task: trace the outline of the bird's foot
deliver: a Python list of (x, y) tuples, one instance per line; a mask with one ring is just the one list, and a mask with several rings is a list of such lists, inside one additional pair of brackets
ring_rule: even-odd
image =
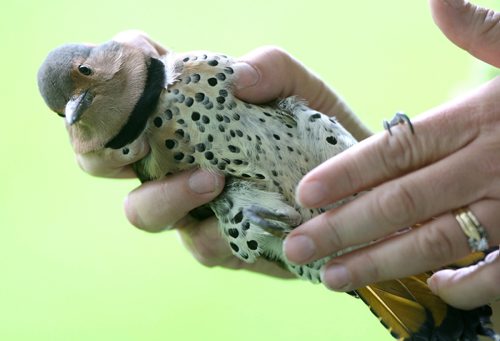
[(384, 129), (388, 131), (392, 137), (392, 133), (391, 128), (397, 125), (402, 124), (407, 124), (409, 127), (412, 134), (414, 134), (414, 128), (409, 117), (404, 113), (402, 112), (397, 112), (393, 118), (389, 121), (383, 120)]
[(292, 208), (286, 209), (270, 209), (255, 205), (253, 205), (244, 209), (244, 216), (253, 224), (261, 228), (267, 232), (279, 238), (283, 238), (290, 232), (292, 228), (300, 224), (301, 220), (300, 214)]

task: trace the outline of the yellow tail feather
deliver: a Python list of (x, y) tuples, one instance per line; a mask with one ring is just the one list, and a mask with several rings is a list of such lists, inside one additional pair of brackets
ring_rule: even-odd
[[(476, 329), (484, 330), (477, 326), (487, 327), (483, 322), (488, 320), (490, 316), (476, 315), (472, 312), (464, 312), (449, 306), (437, 296), (433, 294), (427, 285), (427, 280), (433, 273), (424, 273), (418, 275), (396, 280), (385, 281), (356, 290), (356, 294), (369, 306), (371, 310), (394, 337), (400, 340), (423, 340), (427, 337), (438, 340), (477, 340)], [(475, 263), (484, 258), (484, 253), (475, 253), (461, 260), (453, 265), (466, 266)], [(456, 335), (472, 335), (462, 337)]]

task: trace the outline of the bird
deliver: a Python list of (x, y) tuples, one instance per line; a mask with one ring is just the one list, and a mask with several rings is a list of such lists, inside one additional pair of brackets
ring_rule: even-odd
[[(209, 204), (190, 213), (194, 218), (202, 219), (213, 213), (217, 217), (221, 234), (236, 257), (250, 263), (262, 258), (275, 262), (297, 276), (314, 283), (321, 282), (320, 268), (329, 260), (364, 245), (357, 246), (304, 265), (293, 264), (287, 260), (282, 251), (284, 237), (301, 223), (355, 198), (355, 196), (326, 207), (315, 209), (301, 207), (295, 200), (295, 188), (302, 177), (319, 164), (356, 144), (356, 140), (337, 120), (311, 108), (301, 98), (289, 97), (258, 105), (243, 101), (234, 95), (235, 59), (224, 54), (207, 51), (176, 53), (161, 46), (144, 33), (137, 30), (131, 39), (116, 38), (98, 45), (75, 43), (67, 43), (52, 50), (40, 66), (37, 76), (38, 86), (42, 97), (49, 108), (65, 119), (65, 124), (74, 152), (85, 157), (109, 159), (120, 165), (131, 164), (141, 182), (159, 179), (184, 170), (198, 168), (225, 175), (226, 183), (223, 192)], [(394, 337), (400, 340), (477, 340), (478, 335), (497, 336), (489, 327), (490, 307), (484, 306), (468, 311), (453, 308), (432, 293), (425, 282), (433, 274), (429, 272), (407, 278), (379, 283), (355, 290), (349, 294), (363, 300)], [(387, 130), (398, 124), (407, 123), (414, 134), (413, 126), (407, 116), (399, 112), (393, 120), (385, 125)], [(467, 263), (480, 261), (485, 254), (475, 254)]]

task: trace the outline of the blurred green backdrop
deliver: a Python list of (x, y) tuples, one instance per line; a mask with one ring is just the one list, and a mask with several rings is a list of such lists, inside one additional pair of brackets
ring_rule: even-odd
[[(103, 42), (125, 28), (139, 28), (174, 50), (207, 49), (238, 56), (260, 45), (271, 44), (282, 46), (318, 73), (339, 91), (373, 129), (379, 130), (381, 120), (402, 109), (414, 116), (477, 84), (485, 67), (447, 41), (433, 24), (426, 1), (283, 1), (256, 0), (248, 1), (89, 0), (83, 1), (5, 1), (0, 12), (1, 64), (0, 91), (3, 121), (0, 127), (2, 165), (0, 169), (0, 340), (265, 340), (392, 340), (390, 336), (362, 303), (344, 294), (331, 293), (322, 287), (298, 281), (282, 281), (250, 273), (206, 268), (198, 264), (183, 248), (173, 232), (151, 235), (137, 230), (128, 224), (122, 212), (122, 201), (128, 191), (138, 185), (138, 181), (97, 179), (84, 174), (75, 163), (61, 119), (47, 109), (38, 94), (35, 81), (37, 69), (49, 50), (64, 42), (77, 41)], [(485, 5), (499, 7), (498, 1), (481, 1)]]

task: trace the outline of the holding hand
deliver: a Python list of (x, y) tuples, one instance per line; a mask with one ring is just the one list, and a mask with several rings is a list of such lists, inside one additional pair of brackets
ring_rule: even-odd
[[(161, 180), (147, 182), (131, 192), (125, 203), (126, 215), (132, 224), (144, 230), (153, 232), (171, 228), (178, 230), (185, 245), (198, 261), (207, 266), (221, 266), (234, 269), (242, 268), (284, 278), (292, 278), (292, 275), (275, 264), (261, 259), (252, 264), (244, 263), (233, 256), (226, 242), (221, 237), (214, 217), (201, 221), (196, 220), (188, 215), (190, 211), (214, 199), (223, 190), (224, 178), (201, 170), (193, 170), (169, 176)], [(332, 114), (359, 139), (365, 138), (371, 134), (360, 122), (340, 98), (322, 81), (286, 52), (274, 47), (266, 47), (255, 50), (243, 57), (233, 66), (237, 79), (236, 87), (238, 96), (250, 102), (264, 103), (279, 97), (294, 95), (308, 100), (310, 106), (320, 111)], [(130, 176), (133, 172), (128, 167), (120, 168), (109, 164), (109, 161), (79, 157), (83, 168), (92, 174), (104, 176)]]
[[(299, 263), (306, 263), (350, 246), (366, 243), (379, 239), (377, 243), (333, 260), (324, 267), (324, 283), (334, 290), (348, 291), (374, 282), (403, 277), (442, 267), (470, 253), (471, 245), (458, 223), (465, 218), (456, 210), (462, 207), (479, 221), (485, 229), (490, 248), (500, 243), (500, 122), (500, 78), (496, 78), (468, 95), (425, 113), (413, 121), (415, 135), (404, 125), (392, 129), (392, 136), (385, 132), (376, 135), (321, 165), (304, 177), (298, 187), (297, 200), (306, 207), (323, 207), (355, 193), (371, 189), (357, 199), (337, 209), (330, 211), (307, 222), (293, 231), (286, 240), (285, 251), (289, 260)], [(500, 66), (500, 14), (460, 1), (430, 0), (435, 22), (451, 40), (477, 57), (495, 66)], [(459, 308), (468, 309), (490, 302), (500, 297), (500, 258), (497, 250), (482, 263), (472, 267), (455, 271), (438, 271), (429, 281), (430, 287), (447, 302)], [(400, 234), (394, 233), (421, 222), (422, 227)]]

